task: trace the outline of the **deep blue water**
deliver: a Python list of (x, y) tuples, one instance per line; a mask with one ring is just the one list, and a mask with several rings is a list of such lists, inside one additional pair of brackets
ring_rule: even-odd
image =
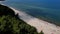
[[(6, 5), (13, 7), (19, 10), (21, 10), (33, 16), (37, 17), (38, 16), (39, 17), (39, 16), (46, 17), (46, 18), (50, 18), (52, 19), (58, 21), (57, 23), (54, 24), (59, 24), (60, 25), (60, 0), (7, 0), (2, 2), (3, 3)], [(59, 22), (59, 23), (58, 22)]]

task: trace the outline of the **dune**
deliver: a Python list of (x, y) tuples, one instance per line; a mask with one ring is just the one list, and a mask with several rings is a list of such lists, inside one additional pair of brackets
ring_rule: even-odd
[(48, 22), (41, 20), (32, 16), (31, 16), (24, 12), (20, 11), (17, 10), (11, 7), (9, 7), (15, 11), (15, 14), (18, 14), (18, 17), (24, 21), (28, 24), (35, 27), (37, 29), (38, 33), (42, 31), (45, 33), (43, 34), (60, 34), (60, 26), (57, 26)]

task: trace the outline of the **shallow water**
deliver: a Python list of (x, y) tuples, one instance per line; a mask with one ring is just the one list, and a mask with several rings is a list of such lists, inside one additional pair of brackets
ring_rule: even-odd
[(53, 20), (51, 21), (56, 21), (56, 23), (54, 24), (60, 25), (60, 0), (5, 0), (7, 1), (3, 1), (2, 3), (8, 6), (14, 7), (15, 8), (19, 10), (21, 10), (35, 17), (39, 17), (37, 18), (41, 17), (45, 18), (48, 19), (46, 18)]

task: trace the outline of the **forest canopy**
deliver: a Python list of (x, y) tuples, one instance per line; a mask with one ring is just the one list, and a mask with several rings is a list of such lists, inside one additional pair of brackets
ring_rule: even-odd
[[(0, 34), (39, 34), (36, 29), (36, 28), (28, 24), (19, 18), (17, 17), (19, 16), (15, 15), (14, 11), (6, 6), (0, 5)], [(43, 32), (42, 31), (42, 33), (43, 33)]]

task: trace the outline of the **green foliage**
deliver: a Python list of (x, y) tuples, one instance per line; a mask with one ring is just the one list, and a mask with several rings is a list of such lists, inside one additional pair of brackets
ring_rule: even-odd
[(11, 16), (15, 15), (14, 11), (8, 7), (6, 6), (0, 5), (0, 16), (5, 15), (11, 15)]
[(11, 9), (5, 6), (1, 5), (0, 6), (0, 34), (38, 34), (36, 28), (32, 26), (31, 26), (22, 20), (18, 18), (18, 15), (15, 15), (14, 11)]
[(0, 33), (3, 34), (1, 33), (5, 34), (3, 33), (10, 34), (38, 34), (35, 28), (34, 27), (29, 25), (23, 21), (16, 18), (17, 17), (12, 17), (8, 15), (6, 16), (4, 16), (0, 17)]

